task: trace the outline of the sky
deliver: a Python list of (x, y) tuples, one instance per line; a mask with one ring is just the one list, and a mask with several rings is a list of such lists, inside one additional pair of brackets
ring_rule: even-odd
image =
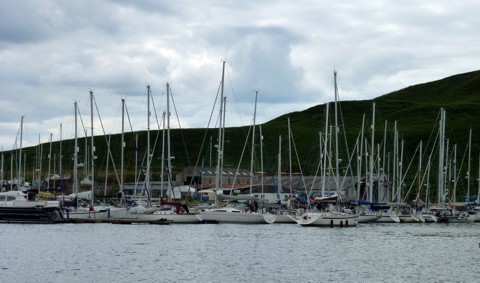
[[(333, 73), (338, 72), (339, 99), (344, 101), (371, 99), (413, 85), (480, 69), (480, 1), (457, 1), (355, 1), (300, 0), (191, 1), (61, 0), (0, 0), (0, 147), (5, 151), (26, 146), (72, 138), (75, 134), (74, 101), (78, 104), (77, 136), (91, 135), (92, 116), (94, 135), (121, 133), (122, 99), (125, 100), (125, 132), (145, 130), (162, 128), (162, 114), (167, 109), (166, 84), (170, 85), (171, 92), (170, 107), (172, 128), (200, 128), (215, 127), (218, 106), (215, 102), (221, 80), (222, 65), (225, 60), (226, 127), (248, 125), (265, 123), (280, 116), (334, 100)], [(148, 119), (147, 84), (151, 87), (151, 115)], [(92, 113), (89, 91), (94, 91)], [(19, 133), (23, 116), (22, 139)]]

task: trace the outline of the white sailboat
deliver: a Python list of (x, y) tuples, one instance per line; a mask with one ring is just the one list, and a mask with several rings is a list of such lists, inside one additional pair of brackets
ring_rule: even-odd
[[(305, 226), (334, 227), (350, 227), (357, 226), (358, 222), (358, 215), (353, 213), (348, 209), (340, 209), (332, 204), (329, 204), (328, 209), (323, 210), (313, 209), (306, 210), (303, 214), (296, 215), (291, 217), (300, 225)], [(339, 167), (338, 132), (337, 103), (338, 93), (336, 76), (337, 78), (337, 73), (334, 71), (335, 106), (335, 124), (334, 128), (335, 134), (335, 177), (337, 189), (337, 195), (340, 195)], [(328, 109), (327, 107), (326, 118), (326, 125), (328, 125)], [(310, 206), (310, 201), (308, 197), (308, 202)], [(323, 177), (325, 179), (325, 173)]]
[[(271, 224), (276, 223), (297, 223), (292, 216), (295, 212), (290, 210), (291, 198), (287, 202), (287, 209), (284, 209), (281, 204), (281, 200), (277, 199), (278, 205), (272, 207), (272, 213), (268, 212), (263, 215), (266, 222)], [(282, 188), (282, 171), (281, 164), (282, 160), (281, 149), (282, 138), (279, 135), (279, 147), (277, 169), (277, 197), (278, 199)], [(290, 136), (290, 121), (288, 118), (288, 126), (289, 138)], [(290, 174), (291, 172), (291, 161), (290, 163)], [(289, 146), (290, 144), (290, 137), (289, 139)], [(290, 145), (289, 147), (289, 154), (290, 152)]]
[[(235, 223), (258, 224), (265, 224), (267, 223), (261, 213), (257, 212), (256, 198), (250, 195), (244, 196), (232, 196), (220, 194), (217, 191), (223, 189), (222, 175), (223, 170), (224, 138), (225, 116), (224, 80), (225, 66), (225, 61), (223, 61), (222, 69), (220, 109), (219, 115), (220, 119), (219, 132), (218, 156), (216, 177), (216, 208), (202, 209), (201, 212), (202, 221), (208, 223)], [(243, 208), (235, 207), (219, 207), (220, 199), (233, 199), (250, 201), (251, 205), (248, 207)], [(252, 180), (250, 186), (250, 194), (252, 189)], [(256, 112), (256, 97), (255, 99), (255, 111)], [(254, 114), (254, 119), (253, 126), (255, 123), (255, 113)], [(254, 126), (253, 127), (253, 132), (255, 132)], [(250, 172), (251, 176), (254, 172)], [(253, 154), (253, 147), (252, 149), (252, 156)]]
[(91, 166), (92, 182), (91, 191), (82, 193), (87, 201), (81, 201), (81, 194), (78, 190), (78, 176), (77, 172), (78, 168), (78, 145), (77, 141), (78, 137), (77, 132), (77, 117), (78, 109), (76, 100), (74, 103), (75, 116), (74, 149), (74, 180), (73, 184), (74, 188), (74, 195), (70, 196), (74, 200), (71, 206), (65, 208), (66, 215), (68, 219), (105, 219), (110, 217), (110, 212), (108, 208), (102, 205), (96, 205), (94, 198), (94, 165), (95, 155), (93, 123), (93, 91), (90, 91), (91, 117)]
[[(139, 209), (132, 213), (133, 216), (142, 221), (165, 221), (173, 224), (177, 223), (180, 224), (201, 223), (201, 215), (198, 213), (190, 213), (190, 210), (185, 206), (179, 203), (160, 200), (160, 206), (154, 206), (150, 204), (147, 208), (143, 210)], [(170, 88), (169, 83), (166, 84), (167, 108), (167, 114), (166, 112), (167, 120), (167, 158), (168, 166), (167, 164), (169, 178), (168, 183), (168, 192), (171, 192), (171, 181), (170, 179), (172, 175), (171, 169), (170, 138), (170, 113), (169, 104)], [(147, 129), (148, 133), (147, 150), (148, 151), (147, 158), (147, 176), (145, 181), (148, 189), (150, 186), (149, 182), (150, 162), (151, 159), (149, 137), (150, 127), (150, 95), (151, 97), (150, 86), (147, 86), (148, 106), (148, 124)], [(163, 159), (162, 161), (162, 167), (163, 165)]]
[(122, 124), (121, 129), (122, 127), (121, 134), (121, 148), (120, 177), (119, 182), (120, 180), (119, 188), (120, 186), (119, 193), (120, 197), (119, 204), (114, 206), (110, 206), (109, 209), (110, 213), (109, 218), (119, 220), (132, 219), (136, 219), (138, 218), (136, 214), (140, 211), (144, 211), (146, 208), (140, 205), (132, 206), (127, 205), (124, 195), (124, 151), (125, 147), (124, 136), (124, 125), (125, 103), (125, 99), (122, 99)]

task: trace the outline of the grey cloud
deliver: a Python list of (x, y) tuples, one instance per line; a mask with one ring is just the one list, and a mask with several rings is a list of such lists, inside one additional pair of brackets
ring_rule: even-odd
[(360, 3), (356, 1), (304, 1), (300, 3), (288, 1), (60, 1), (27, 1), (5, 0), (0, 2), (0, 133), (0, 145), (11, 146), (22, 115), (26, 115), (28, 141), (35, 143), (40, 130), (56, 131), (59, 122), (72, 116), (73, 99), (88, 104), (88, 91), (93, 88), (102, 115), (112, 132), (116, 129), (114, 123), (120, 104), (120, 98), (126, 98), (132, 114), (138, 115), (137, 130), (145, 126), (145, 85), (150, 83), (160, 112), (164, 106), (165, 83), (170, 81), (184, 127), (205, 127), (220, 80), (221, 60), (227, 59), (229, 107), (243, 109), (242, 117), (234, 120), (249, 123), (253, 109), (253, 90), (259, 90), (259, 103), (263, 107), (261, 120), (266, 121), (289, 112), (296, 111), (333, 100), (333, 69), (338, 70), (341, 99), (369, 99), (406, 86), (478, 69), (480, 48), (478, 43), (480, 19), (477, 15), (479, 4), (474, 1), (420, 3), (416, 1), (371, 1)]

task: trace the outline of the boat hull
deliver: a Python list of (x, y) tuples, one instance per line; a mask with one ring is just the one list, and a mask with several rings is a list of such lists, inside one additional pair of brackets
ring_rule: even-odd
[(66, 216), (67, 220), (72, 219), (109, 219), (110, 217), (110, 213), (108, 210), (90, 211), (86, 210), (70, 211), (66, 210)]
[(358, 218), (358, 223), (367, 223), (376, 222), (379, 218), (379, 216), (374, 214), (366, 214), (364, 215), (359, 215)]
[(309, 226), (330, 227), (353, 227), (357, 226), (358, 222), (358, 215), (341, 214), (319, 213), (312, 212), (308, 212), (302, 215), (301, 215), (295, 219), (297, 223), (302, 226)]
[(275, 223), (282, 224), (289, 224), (296, 223), (296, 221), (294, 221), (290, 214), (286, 213), (270, 213), (268, 212), (263, 214), (264, 219), (267, 223), (271, 224)]
[(193, 224), (202, 223), (202, 218), (200, 214), (156, 214), (158, 213), (147, 214), (137, 213), (139, 214), (134, 214), (138, 220), (147, 221), (165, 221), (174, 224)]
[(59, 207), (37, 207), (0, 207), (0, 222), (5, 223), (58, 223), (64, 221), (64, 217), (62, 211)]
[(267, 222), (264, 218), (262, 213), (250, 212), (236, 212), (214, 211), (202, 211), (201, 214), (202, 221), (205, 223), (230, 223), (253, 224), (267, 224)]

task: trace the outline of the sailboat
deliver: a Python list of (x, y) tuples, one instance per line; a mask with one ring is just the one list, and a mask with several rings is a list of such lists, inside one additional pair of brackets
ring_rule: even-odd
[[(348, 227), (357, 226), (358, 222), (358, 215), (351, 212), (351, 210), (343, 208), (341, 210), (330, 202), (327, 207), (321, 209), (311, 209), (305, 210), (303, 214), (293, 215), (292, 219), (296, 221), (298, 225), (305, 226), (335, 227)], [(335, 103), (335, 124), (334, 128), (335, 134), (335, 181), (337, 188), (337, 195), (340, 195), (339, 165), (338, 148), (338, 132), (337, 109), (337, 101), (338, 93), (336, 77), (338, 73), (334, 72)], [(327, 107), (326, 116), (326, 129), (328, 129), (328, 109)], [(310, 207), (310, 199), (307, 200)], [(323, 157), (326, 158), (326, 153)], [(325, 180), (325, 173), (323, 177)]]
[[(108, 208), (102, 205), (95, 205), (94, 196), (94, 185), (92, 185), (91, 190), (87, 192), (79, 192), (78, 185), (78, 151), (77, 118), (78, 109), (76, 100), (74, 103), (75, 118), (74, 145), (74, 152), (73, 156), (74, 160), (74, 181), (73, 179), (74, 194), (69, 197), (70, 201), (65, 201), (65, 210), (68, 219), (89, 219), (93, 218), (98, 219), (105, 219), (110, 217), (110, 212)], [(93, 178), (95, 153), (93, 127), (93, 91), (90, 91), (91, 117), (91, 159), (92, 159), (91, 163), (92, 183), (95, 184)]]
[(64, 221), (63, 214), (58, 200), (38, 200), (38, 190), (32, 190), (22, 191), (22, 189), (29, 189), (23, 185), (21, 158), (22, 146), (23, 124), (24, 117), (22, 115), (21, 119), (20, 136), (19, 165), (16, 190), (6, 191), (8, 192), (0, 192), (0, 222), (5, 223), (56, 223)]
[[(276, 223), (296, 223), (292, 214), (296, 212), (290, 210), (291, 208), (292, 195), (290, 191), (290, 197), (287, 201), (286, 209), (285, 210), (279, 198), (280, 193), (282, 190), (282, 171), (281, 165), (282, 159), (281, 150), (281, 146), (282, 140), (280, 135), (279, 138), (279, 146), (277, 170), (278, 170), (277, 181), (277, 205), (272, 208), (272, 213), (268, 212), (264, 214), (264, 218), (266, 222), (271, 224)], [(288, 129), (289, 137), (291, 136), (290, 125), (290, 119), (288, 119)], [(291, 153), (290, 138), (289, 139), (289, 153)], [(290, 168), (289, 172), (292, 173), (291, 164), (291, 159), (290, 161)]]
[[(225, 116), (225, 109), (224, 84), (225, 62), (223, 60), (220, 99), (220, 106), (219, 119), (220, 123), (219, 128), (219, 134), (217, 154), (216, 185), (215, 198), (217, 208), (201, 209), (202, 221), (208, 223), (234, 223), (257, 224), (267, 224), (261, 212), (258, 212), (258, 200), (252, 194), (253, 160), (252, 162), (250, 176), (250, 195), (229, 195), (219, 194), (218, 191), (223, 189), (222, 174), (223, 176), (223, 160)], [(222, 200), (237, 200), (248, 201), (251, 205), (240, 205), (236, 207), (228, 207), (230, 206), (219, 207), (219, 202)], [(256, 113), (254, 113), (253, 130), (252, 140), (254, 141), (255, 137), (255, 117)], [(256, 92), (255, 103), (255, 108), (254, 112), (256, 112), (256, 103), (258, 92)], [(252, 143), (252, 159), (254, 152), (254, 147)]]
[[(159, 206), (148, 205), (146, 209), (138, 209), (132, 213), (137, 219), (145, 221), (160, 221), (160, 220), (175, 224), (176, 223), (188, 224), (193, 223), (201, 223), (201, 215), (198, 213), (191, 213), (189, 207), (169, 200), (165, 201), (162, 199)], [(167, 166), (169, 179), (168, 182), (168, 191), (171, 192), (171, 181), (170, 179), (172, 175), (171, 169), (170, 142), (170, 111), (169, 106), (170, 86), (168, 82), (166, 85), (167, 107), (167, 153)], [(147, 147), (147, 165), (146, 181), (147, 191), (150, 186), (149, 182), (150, 162), (151, 160), (149, 136), (150, 128), (150, 86), (147, 86), (148, 106)], [(162, 206), (170, 206), (175, 209), (162, 209)]]

